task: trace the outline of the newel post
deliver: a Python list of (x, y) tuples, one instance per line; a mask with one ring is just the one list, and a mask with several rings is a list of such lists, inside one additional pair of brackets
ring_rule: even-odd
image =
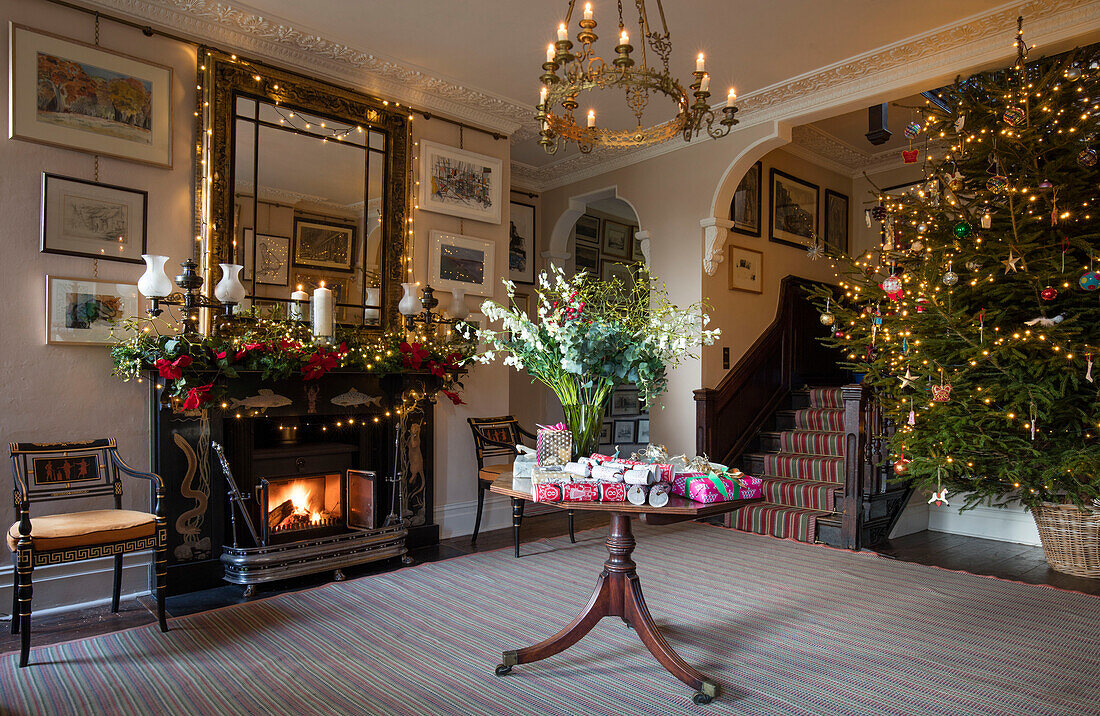
[(861, 549), (861, 535), (863, 519), (863, 491), (866, 439), (868, 428), (864, 421), (863, 402), (864, 386), (857, 384), (849, 384), (842, 387), (842, 393), (844, 412), (844, 492), (841, 504), (842, 516), (842, 540), (845, 547), (852, 550)]

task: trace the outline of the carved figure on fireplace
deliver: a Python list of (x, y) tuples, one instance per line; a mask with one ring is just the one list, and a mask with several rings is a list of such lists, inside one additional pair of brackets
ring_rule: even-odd
[(407, 447), (408, 453), (408, 508), (411, 513), (411, 524), (416, 525), (423, 524), (425, 520), (424, 509), (424, 492), (425, 488), (424, 471), (424, 462), (420, 436), (421, 426), (418, 422), (408, 427)]
[(332, 398), (330, 402), (335, 405), (342, 407), (371, 407), (369, 406), (381, 407), (382, 396), (379, 395), (369, 396), (352, 387), (346, 392)]
[(308, 385), (304, 387), (307, 401), (307, 414), (317, 414), (317, 401), (319, 396), (320, 390), (319, 386), (315, 385)]
[[(180, 514), (175, 523), (176, 532), (182, 536), (183, 542), (173, 550), (174, 557), (181, 562), (207, 558), (210, 554), (211, 545), (209, 537), (199, 538), (208, 506), (210, 486), (206, 470), (198, 471), (199, 462), (195, 451), (185, 438), (177, 432), (173, 430), (173, 440), (184, 455), (187, 463), (185, 474), (180, 487), (180, 492), (185, 498), (195, 500), (197, 506)], [(197, 489), (194, 481), (197, 472), (200, 477)]]
[(290, 405), (294, 402), (285, 396), (277, 394), (272, 390), (268, 388), (262, 388), (258, 390), (257, 395), (251, 396), (241, 399), (232, 398), (231, 408), (244, 407), (242, 408), (263, 410), (268, 408), (281, 407)]

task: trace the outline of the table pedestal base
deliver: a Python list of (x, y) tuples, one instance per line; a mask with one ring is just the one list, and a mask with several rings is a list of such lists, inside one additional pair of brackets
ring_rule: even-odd
[(537, 644), (518, 650), (503, 652), (503, 663), (495, 669), (498, 676), (508, 675), (514, 665), (542, 660), (567, 649), (584, 637), (603, 617), (618, 616), (631, 627), (656, 659), (672, 674), (697, 691), (693, 699), (697, 703), (707, 703), (720, 693), (719, 686), (686, 663), (668, 644), (656, 626), (645, 603), (635, 565), (631, 558), (636, 543), (632, 534), (630, 514), (611, 512), (607, 545), (609, 556), (599, 577), (593, 594), (583, 612), (557, 634)]

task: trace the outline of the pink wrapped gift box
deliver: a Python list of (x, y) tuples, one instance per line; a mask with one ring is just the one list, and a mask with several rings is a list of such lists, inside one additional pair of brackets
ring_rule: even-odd
[(735, 478), (730, 476), (713, 473), (694, 473), (686, 472), (677, 474), (672, 483), (672, 492), (698, 502), (707, 503), (758, 498), (762, 493), (762, 479), (745, 475)]

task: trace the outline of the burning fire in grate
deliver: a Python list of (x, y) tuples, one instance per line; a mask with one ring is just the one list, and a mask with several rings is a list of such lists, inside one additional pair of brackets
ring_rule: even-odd
[(326, 494), (328, 486), (324, 477), (292, 480), (270, 488), (268, 505), (276, 505), (268, 511), (268, 520), (269, 532), (273, 533), (324, 527), (340, 523), (342, 516), (338, 499), (331, 508), (326, 509)]

